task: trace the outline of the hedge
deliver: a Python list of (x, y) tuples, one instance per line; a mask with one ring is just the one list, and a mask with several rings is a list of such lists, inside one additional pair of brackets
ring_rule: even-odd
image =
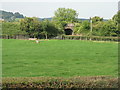
[(57, 77), (23, 77), (9, 78), (11, 77), (7, 78), (2, 78), (2, 85), (3, 89), (14, 88), (73, 88), (71, 89), (80, 88), (118, 88), (118, 78), (112, 77), (98, 76), (94, 76), (96, 77), (73, 77), (69, 78)]
[(0, 34), (0, 39), (28, 39), (29, 37), (29, 36), (25, 34), (21, 35), (23, 34), (19, 35), (20, 34), (16, 35), (12, 35), (2, 34), (1, 36)]
[(88, 40), (101, 41), (112, 41), (119, 42), (120, 41), (120, 37), (105, 37), (95, 36), (89, 37), (91, 36), (79, 36), (75, 35), (77, 36), (73, 35), (63, 35), (62, 38), (63, 39), (77, 40)]

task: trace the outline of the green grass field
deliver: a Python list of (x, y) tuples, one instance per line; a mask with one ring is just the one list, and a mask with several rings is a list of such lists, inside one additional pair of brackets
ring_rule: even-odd
[(3, 77), (38, 77), (42, 76), (59, 77), (63, 77), (82, 76), (99, 76), (103, 75), (112, 76), (117, 76), (118, 70), (118, 44), (113, 42), (95, 42), (89, 41), (69, 40), (55, 40), (41, 41), (39, 44), (35, 43), (35, 41), (23, 40), (9, 40), (5, 39), (7, 40), (2, 40), (3, 45), (2, 51), (3, 49), (2, 58), (2, 63)]

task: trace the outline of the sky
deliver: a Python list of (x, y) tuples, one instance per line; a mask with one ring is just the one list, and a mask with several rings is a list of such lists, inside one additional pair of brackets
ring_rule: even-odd
[(45, 18), (52, 17), (54, 16), (54, 12), (59, 8), (71, 8), (75, 10), (76, 10), (79, 15), (77, 16), (80, 18), (88, 18), (96, 16), (104, 17), (102, 18), (106, 19), (110, 19), (117, 13), (118, 9), (118, 0), (110, 0), (105, 2), (101, 0), (96, 1), (94, 0), (89, 0), (89, 3), (88, 0), (59, 0), (53, 1), (55, 0), (43, 0), (45, 1), (41, 0), (36, 0), (32, 1), (34, 0), (29, 0), (29, 2), (25, 0), (5, 0), (1, 3), (2, 5), (1, 10), (3, 10), (11, 12), (19, 12), (25, 16), (30, 17), (34, 17)]

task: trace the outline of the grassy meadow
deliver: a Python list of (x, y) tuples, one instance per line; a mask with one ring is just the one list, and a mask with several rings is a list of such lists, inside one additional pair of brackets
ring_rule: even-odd
[(114, 42), (96, 42), (90, 41), (70, 40), (56, 40), (40, 41), (40, 43), (35, 43), (35, 41), (25, 40), (4, 39), (3, 39), (2, 42), (2, 68), (3, 72), (2, 73), (3, 77), (39, 77), (43, 76), (52, 77), (64, 77), (83, 76), (104, 76), (102, 75), (109, 76), (117, 76), (118, 70), (118, 44)]

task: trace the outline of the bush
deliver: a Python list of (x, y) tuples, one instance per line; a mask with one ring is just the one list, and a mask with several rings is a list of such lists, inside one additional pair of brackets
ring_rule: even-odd
[(73, 89), (80, 88), (118, 88), (118, 78), (107, 77), (103, 76), (98, 76), (94, 77), (74, 77), (68, 78), (56, 77), (52, 78), (54, 77), (50, 78), (52, 77), (31, 77), (21, 78), (23, 77), (19, 78), (3, 78), (3, 82), (2, 83), (3, 89), (14, 88), (73, 88), (71, 89), (75, 88)]
[(65, 35), (61, 37), (64, 39), (77, 40), (91, 40), (89, 39), (96, 41), (114, 41), (119, 42), (120, 40), (120, 38), (118, 37), (106, 37), (92, 36), (93, 37), (88, 36), (84, 36), (70, 35)]

